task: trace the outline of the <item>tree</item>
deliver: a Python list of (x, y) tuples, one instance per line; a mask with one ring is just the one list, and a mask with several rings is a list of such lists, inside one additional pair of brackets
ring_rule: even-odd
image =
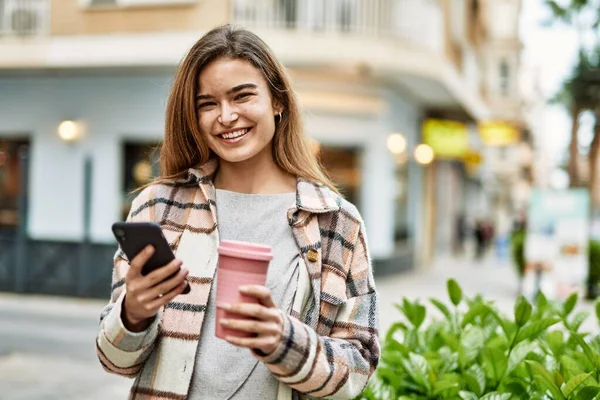
[[(569, 25), (575, 28), (579, 34), (579, 44), (580, 50), (578, 59), (572, 74), (564, 83), (561, 92), (554, 98), (567, 107), (573, 119), (569, 149), (569, 173), (572, 185), (579, 185), (579, 175), (577, 170), (579, 117), (582, 111), (590, 110), (594, 113), (595, 119), (594, 134), (590, 150), (589, 162), (590, 172), (590, 189), (593, 209), (600, 206), (600, 185), (598, 173), (598, 159), (600, 151), (600, 12), (600, 5), (598, 0), (571, 0), (567, 3), (560, 3), (555, 0), (546, 0), (546, 3), (551, 10), (555, 20)], [(588, 30), (595, 34), (592, 52), (584, 50), (583, 36)], [(585, 15), (595, 15), (586, 27), (581, 16)]]

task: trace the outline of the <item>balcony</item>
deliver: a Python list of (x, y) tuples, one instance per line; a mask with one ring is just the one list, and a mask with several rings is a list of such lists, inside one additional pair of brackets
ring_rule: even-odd
[(45, 35), (49, 33), (50, 0), (0, 0), (0, 37), (23, 37)]
[(365, 71), (375, 77), (380, 77), (410, 93), (415, 101), (427, 109), (453, 109), (463, 110), (470, 116), (476, 119), (484, 118), (488, 111), (480, 98), (478, 67), (474, 54), (458, 54), (459, 59), (450, 59), (448, 49), (448, 7), (443, 0), (232, 0), (231, 21), (252, 30), (267, 42), (286, 65), (293, 68), (327, 71)]
[(257, 0), (234, 0), (233, 5), (233, 19), (236, 23), (249, 28), (268, 29), (281, 29), (300, 33), (331, 34), (387, 39), (400, 39), (410, 44), (438, 53), (444, 50), (444, 19), (443, 10), (438, 0)]

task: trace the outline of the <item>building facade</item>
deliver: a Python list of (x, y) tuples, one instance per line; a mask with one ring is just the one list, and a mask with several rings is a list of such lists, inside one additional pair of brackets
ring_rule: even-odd
[[(339, 0), (326, 2), (315, 0), (0, 0), (0, 224), (5, 238), (18, 231), (25, 246), (45, 243), (45, 249), (84, 242), (97, 249), (115, 250), (110, 225), (125, 216), (131, 197), (130, 191), (157, 174), (155, 149), (163, 134), (165, 104), (174, 70), (185, 53), (202, 34), (218, 24), (234, 23), (252, 30), (265, 40), (287, 67), (304, 111), (308, 134), (316, 141), (323, 164), (347, 197), (359, 207), (364, 218), (377, 273), (394, 272), (428, 262), (437, 242), (448, 241), (454, 216), (470, 202), (482, 202), (478, 175), (468, 174), (463, 160), (439, 160), (433, 169), (418, 162), (412, 153), (422, 141), (422, 125), (429, 117), (462, 120), (473, 133), (478, 121), (489, 118), (490, 111), (484, 93), (482, 57), (477, 44), (485, 25), (473, 2), (449, 0)], [(96, 280), (85, 268), (110, 268), (110, 258), (90, 257), (97, 267), (77, 265), (76, 261), (66, 275), (78, 273), (92, 285)], [(0, 258), (0, 270), (7, 282), (21, 279), (21, 290), (34, 290), (30, 281)], [(60, 256), (50, 273), (60, 274)], [(89, 293), (84, 286), (77, 293)]]

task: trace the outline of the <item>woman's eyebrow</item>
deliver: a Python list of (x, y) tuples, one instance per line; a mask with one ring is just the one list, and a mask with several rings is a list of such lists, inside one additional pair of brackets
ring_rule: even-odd
[(227, 92), (228, 95), (238, 92), (245, 89), (258, 89), (258, 86), (254, 84), (250, 83), (247, 83), (243, 84), (236, 86), (229, 90)]
[[(258, 89), (258, 85), (250, 83), (246, 83), (234, 87), (226, 92), (228, 96), (229, 95), (241, 91), (245, 89), (254, 89), (254, 90)], [(201, 94), (196, 96), (196, 101), (210, 99), (214, 98), (214, 96), (206, 94)]]

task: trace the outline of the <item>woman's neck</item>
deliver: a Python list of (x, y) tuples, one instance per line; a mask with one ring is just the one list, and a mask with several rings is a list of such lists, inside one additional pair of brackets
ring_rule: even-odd
[(216, 188), (235, 192), (253, 194), (271, 194), (295, 192), (296, 188), (296, 178), (279, 168), (272, 160), (252, 160), (236, 163), (231, 163), (221, 160), (214, 180), (214, 184)]

